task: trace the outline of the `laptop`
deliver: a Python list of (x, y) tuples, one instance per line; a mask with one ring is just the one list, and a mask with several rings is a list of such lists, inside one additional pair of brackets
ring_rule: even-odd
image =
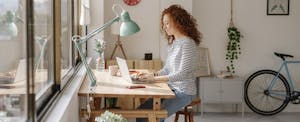
[(128, 82), (134, 84), (143, 84), (148, 83), (148, 82), (140, 80), (139, 80), (136, 78), (131, 77), (126, 61), (127, 60), (117, 57), (116, 58), (117, 64), (118, 64), (121, 75), (122, 78), (124, 79)]
[(14, 82), (23, 81), (27, 80), (26, 79), (26, 59), (21, 59), (19, 62), (16, 72), (15, 79), (14, 77)]

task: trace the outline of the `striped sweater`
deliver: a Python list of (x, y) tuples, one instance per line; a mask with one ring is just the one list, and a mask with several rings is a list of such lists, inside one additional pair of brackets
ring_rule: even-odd
[(195, 95), (197, 90), (196, 89), (196, 83), (195, 85), (196, 78), (194, 75), (197, 69), (197, 61), (199, 58), (199, 52), (198, 47), (193, 40), (187, 37), (183, 38), (182, 38), (174, 40), (172, 44), (169, 46), (168, 51), (168, 55), (164, 67), (159, 71), (159, 75), (168, 75), (169, 80), (168, 83), (171, 88), (171, 89), (182, 92), (185, 94), (190, 95)]

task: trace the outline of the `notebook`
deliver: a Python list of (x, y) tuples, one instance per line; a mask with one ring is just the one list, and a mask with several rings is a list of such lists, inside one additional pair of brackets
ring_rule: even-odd
[(144, 81), (139, 80), (136, 78), (131, 77), (126, 61), (127, 60), (117, 57), (116, 56), (117, 64), (118, 64), (121, 75), (122, 78), (124, 79), (128, 82), (134, 84), (142, 84), (149, 83)]

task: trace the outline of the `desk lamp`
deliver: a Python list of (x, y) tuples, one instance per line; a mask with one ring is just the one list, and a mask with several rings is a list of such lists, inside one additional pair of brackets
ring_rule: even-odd
[(16, 23), (17, 22), (23, 22), (21, 18), (16, 15), (15, 12), (11, 11), (7, 11), (5, 15), (2, 17), (0, 17), (0, 36), (4, 36), (15, 37), (18, 35), (18, 29)]
[[(120, 32), (120, 36), (128, 36), (133, 34), (139, 31), (140, 29), (138, 25), (133, 21), (131, 19), (128, 12), (126, 11), (119, 5), (114, 4), (112, 8), (113, 11), (116, 15), (116, 17), (115, 17), (106, 23), (102, 26), (96, 29), (90, 33), (86, 35), (81, 37), (81, 36), (76, 35), (72, 37), (72, 40), (75, 44), (77, 51), (78, 49), (79, 55), (87, 71), (88, 76), (90, 80), (90, 88), (94, 88), (96, 85), (96, 79), (91, 69), (87, 63), (85, 56), (83, 53), (82, 46), (80, 46), (84, 43), (85, 43), (91, 38), (113, 24), (114, 22), (118, 22), (121, 21)], [(115, 9), (118, 5), (122, 10), (122, 11), (119, 17), (118, 13), (115, 10)]]

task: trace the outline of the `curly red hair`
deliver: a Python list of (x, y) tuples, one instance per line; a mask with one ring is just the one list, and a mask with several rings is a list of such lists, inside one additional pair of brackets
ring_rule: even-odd
[[(161, 29), (163, 30), (163, 20), (164, 15), (169, 15), (169, 18), (170, 16), (172, 22), (174, 22), (176, 29), (177, 29), (183, 34), (193, 39), (196, 44), (199, 45), (201, 41), (202, 36), (200, 32), (198, 31), (197, 26), (196, 19), (192, 18), (194, 17), (179, 5), (171, 5), (171, 6), (163, 10), (161, 17)], [(173, 42), (174, 38), (173, 36), (168, 36), (166, 32), (164, 31), (163, 31), (164, 33), (165, 36), (169, 42), (170, 45)]]

